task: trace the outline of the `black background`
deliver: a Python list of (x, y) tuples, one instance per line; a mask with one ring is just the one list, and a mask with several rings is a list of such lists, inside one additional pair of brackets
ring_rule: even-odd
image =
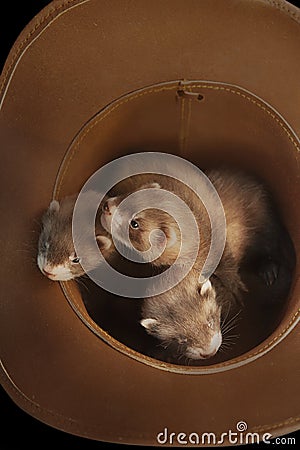
[[(58, 444), (60, 448), (66, 448), (72, 450), (87, 449), (99, 449), (103, 447), (103, 443), (71, 435), (48, 426), (31, 417), (16, 406), (10, 399), (0, 386), (0, 413), (1, 417), (0, 440), (0, 450), (9, 450), (20, 449), (21, 446), (33, 450), (42, 448), (47, 446), (52, 447)], [(5, 2), (5, 9), (1, 8), (0, 23), (0, 70), (2, 70), (5, 60), (11, 47), (21, 31), (28, 23), (43, 7), (51, 2), (47, 0), (24, 0), (20, 2)], [(104, 444), (113, 450), (125, 447), (118, 444)], [(296, 432), (285, 437), (295, 437), (298, 444), (299, 442), (300, 432)], [(266, 447), (268, 444), (259, 444), (259, 447)], [(252, 445), (252, 448), (257, 448), (257, 445)]]

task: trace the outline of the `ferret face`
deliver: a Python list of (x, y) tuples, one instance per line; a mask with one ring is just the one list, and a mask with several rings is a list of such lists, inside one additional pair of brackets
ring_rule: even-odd
[(169, 347), (175, 349), (178, 354), (194, 360), (205, 359), (209, 358), (215, 355), (221, 345), (222, 341), (221, 327), (220, 322), (221, 310), (216, 301), (215, 291), (208, 280), (198, 290), (197, 288), (193, 294), (189, 285), (189, 280), (181, 284), (179, 284), (169, 291), (156, 297), (145, 299), (143, 309), (143, 319), (140, 324), (144, 326), (147, 332), (160, 340), (165, 348)]
[(53, 201), (44, 215), (42, 222), (42, 230), (39, 238), (37, 263), (42, 273), (50, 279), (65, 281), (70, 280), (83, 274), (83, 270), (80, 264), (80, 259), (75, 253), (72, 236), (72, 215), (68, 217), (60, 212), (60, 206), (57, 201)]
[[(76, 255), (73, 242), (72, 229), (72, 223), (74, 200), (66, 198), (60, 204), (56, 201), (52, 201), (42, 220), (42, 229), (39, 237), (37, 263), (39, 268), (43, 274), (53, 281), (67, 281), (81, 276), (85, 273), (81, 265), (81, 261), (91, 270), (95, 268), (99, 262), (99, 259), (90, 257), (91, 242), (85, 238), (84, 233), (81, 239), (85, 239), (85, 246), (85, 251), (83, 255)], [(109, 249), (111, 245), (111, 240), (105, 236), (97, 236), (98, 246), (103, 249)]]
[[(164, 251), (163, 256), (156, 261), (152, 261), (153, 264), (158, 263), (158, 265), (165, 264), (170, 264), (176, 257), (180, 249), (180, 232), (176, 221), (166, 212), (162, 210), (151, 208), (145, 209), (135, 214), (133, 212), (138, 210), (138, 204), (130, 200), (125, 210), (120, 211), (116, 208), (127, 196), (120, 196), (107, 199), (103, 206), (101, 218), (101, 224), (108, 232), (113, 233), (113, 237), (125, 246), (132, 246), (140, 252), (147, 252), (151, 249), (154, 255), (160, 254)], [(152, 183), (139, 188), (142, 189), (161, 188), (157, 183)], [(114, 227), (112, 231), (112, 221), (114, 221)], [(152, 260), (151, 254), (150, 259)]]

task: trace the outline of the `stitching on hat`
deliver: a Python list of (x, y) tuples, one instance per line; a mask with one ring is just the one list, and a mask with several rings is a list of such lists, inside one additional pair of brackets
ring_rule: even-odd
[(293, 19), (297, 22), (300, 23), (300, 15), (298, 12), (291, 9), (290, 8), (286, 2), (283, 3), (278, 1), (272, 0), (264, 0), (272, 6), (288, 14)]
[(229, 92), (240, 96), (249, 101), (257, 106), (265, 112), (275, 120), (281, 127), (285, 132), (290, 140), (298, 151), (300, 151), (300, 148), (295, 140), (289, 131), (281, 120), (274, 115), (276, 114), (273, 113), (262, 104), (253, 98), (241, 92), (231, 88), (223, 86), (206, 85), (204, 84), (205, 85), (195, 86), (191, 86), (192, 88), (197, 87), (208, 89), (219, 90)]
[[(15, 51), (12, 55), (12, 59), (10, 64), (2, 75), (3, 79), (2, 83), (0, 85), (0, 97), (1, 97), (3, 89), (7, 81), (8, 75), (12, 68), (21, 51), (25, 45), (30, 39), (35, 32), (52, 14), (69, 5), (76, 2), (76, 0), (64, 0), (62, 4), (58, 5), (55, 7), (50, 9), (49, 12), (38, 21), (18, 46)], [(299, 14), (295, 11), (290, 9), (287, 5), (274, 0), (263, 0), (272, 6), (287, 13), (293, 19), (300, 23), (300, 18)]]
[[(178, 84), (170, 86), (165, 86), (158, 88), (153, 88), (144, 92), (144, 91), (126, 98), (122, 100), (117, 102), (113, 107), (108, 106), (108, 110), (106, 113), (102, 114), (92, 122), (82, 134), (79, 138), (71, 152), (66, 163), (66, 165), (60, 179), (60, 181), (56, 189), (57, 197), (59, 195), (64, 178), (67, 172), (71, 162), (75, 155), (76, 151), (89, 132), (100, 122), (121, 106), (131, 101), (146, 95), (153, 93), (157, 93), (168, 90), (174, 90)], [(63, 162), (62, 168), (64, 164)]]
[[(190, 127), (192, 111), (192, 102), (193, 102), (192, 98), (189, 98), (188, 101), (188, 112), (187, 116), (186, 133), (186, 142), (185, 149), (183, 150), (187, 151), (189, 142), (190, 132)], [(189, 93), (191, 90), (191, 88), (188, 86), (187, 88)]]
[(185, 129), (184, 125), (185, 123), (184, 119), (185, 115), (185, 104), (186, 100), (183, 96), (183, 98), (179, 99), (181, 105), (180, 110), (180, 121), (179, 140), (179, 148), (181, 153), (182, 153), (184, 149), (185, 135)]
[[(178, 98), (181, 106), (180, 113), (181, 111), (180, 118), (179, 145), (180, 154), (185, 154), (187, 150), (188, 146), (190, 126), (192, 102), (192, 98), (187, 98), (184, 96)], [(181, 80), (178, 85), (178, 89), (190, 92), (191, 90), (187, 80)]]
[[(10, 376), (4, 365), (2, 360), (0, 360), (0, 368), (1, 370), (0, 375), (6, 385), (9, 383), (10, 388), (14, 391), (15, 395), (24, 402), (34, 408), (58, 419), (58, 422), (65, 425), (73, 425), (78, 424), (76, 420), (72, 418), (66, 417), (62, 415), (47, 408), (42, 407), (37, 403), (33, 400), (28, 397), (17, 385)], [(5, 377), (2, 376), (4, 373)]]
[(274, 425), (264, 425), (253, 427), (253, 430), (256, 431), (269, 431), (275, 429), (277, 429), (283, 426), (296, 423), (300, 421), (300, 417), (298, 416), (294, 416), (296, 417), (292, 417), (284, 421), (278, 423)]
[[(299, 314), (300, 308), (292, 317), (290, 321), (282, 331), (279, 335), (277, 335), (263, 347), (255, 352), (251, 353), (248, 355), (239, 357), (214, 365), (215, 369), (233, 365), (238, 362), (242, 362), (255, 356), (267, 349), (275, 342), (281, 338), (294, 322)], [(101, 327), (96, 324), (102, 334), (103, 331), (107, 336), (115, 341), (119, 344), (121, 344), (122, 348), (128, 349), (128, 347), (112, 337), (109, 333), (105, 332)], [(69, 294), (72, 299), (74, 298), (74, 293), (73, 295), (72, 289), (68, 283), (63, 283), (64, 288)], [(204, 370), (205, 372), (205, 367), (189, 368), (188, 373), (192, 374), (200, 370)], [(176, 367), (180, 371), (181, 366), (168, 363), (163, 363), (162, 366), (171, 368)], [(78, 309), (82, 316), (85, 316), (86, 314), (76, 302), (76, 308)], [(146, 355), (142, 355), (142, 358), (145, 359), (153, 364), (153, 358), (151, 358)], [(130, 349), (132, 351), (136, 353), (134, 354), (140, 355), (140, 352)], [(140, 356), (138, 359), (141, 360)]]
[[(185, 154), (188, 148), (188, 145), (190, 133), (190, 125), (192, 109), (192, 98), (188, 98), (187, 107), (188, 107), (187, 110), (185, 122), (185, 133), (183, 149), (182, 149)], [(191, 88), (188, 84), (185, 89), (189, 92), (191, 92)]]
[[(293, 418), (293, 417), (281, 422), (274, 425), (266, 425), (265, 428), (261, 427), (260, 426), (247, 429), (247, 433), (249, 433), (261, 431), (270, 431), (281, 427), (286, 425), (293, 424), (299, 422), (300, 418), (300, 417), (297, 416)], [(97, 426), (89, 424), (84, 429), (97, 430)], [(150, 434), (145, 431), (143, 434), (145, 436), (149, 439), (153, 439), (153, 435), (152, 433)], [(123, 435), (123, 439), (129, 438), (129, 439), (133, 437), (131, 434), (127, 435), (127, 436)], [(227, 437), (227, 442), (229, 442), (228, 439)], [(270, 439), (274, 438), (272, 436)], [(263, 439), (260, 439), (260, 443), (261, 441)]]
[[(169, 90), (173, 90), (178, 85), (164, 86), (160, 88), (153, 88), (149, 90), (144, 91), (132, 96), (126, 98), (119, 102), (114, 106), (112, 108), (108, 107), (108, 111), (104, 114), (100, 114), (98, 118), (93, 121), (87, 128), (80, 137), (76, 143), (69, 156), (65, 167), (56, 190), (56, 194), (59, 195), (64, 178), (71, 162), (74, 156), (76, 151), (86, 136), (97, 124), (103, 120), (115, 110), (124, 104), (128, 102), (136, 99), (145, 95), (153, 93), (158, 93), (162, 91)], [(263, 105), (253, 98), (241, 92), (231, 88), (223, 86), (217, 86), (205, 84), (194, 84), (189, 86), (191, 89), (194, 88), (210, 89), (229, 92), (240, 96), (249, 101), (257, 106), (265, 112), (277, 122), (285, 132), (290, 140), (298, 151), (300, 151), (297, 143), (289, 131), (285, 126), (282, 121), (275, 116), (272, 112)]]
[[(56, 419), (57, 423), (63, 424), (65, 426), (75, 426), (77, 430), (79, 430), (85, 434), (87, 429), (92, 430), (97, 430), (99, 429), (97, 425), (85, 424), (82, 429), (82, 423), (72, 418), (64, 416), (56, 412), (41, 406), (30, 399), (14, 384), (10, 377), (6, 375), (5, 378), (0, 374), (1, 377), (6, 385), (9, 381), (10, 386), (15, 393), (17, 397), (30, 406), (44, 414), (48, 414)], [(264, 431), (270, 431), (276, 429), (296, 423), (300, 421), (300, 416), (295, 416), (275, 424), (271, 425), (263, 425), (254, 427), (250, 430), (259, 432)], [(2, 373), (6, 374), (7, 372), (2, 363)], [(116, 434), (112, 432), (111, 436), (114, 440)], [(132, 438), (131, 434), (128, 438)]]
[[(294, 315), (283, 331), (278, 335), (277, 335), (267, 344), (262, 348), (251, 354), (247, 356), (235, 358), (225, 362), (214, 365), (215, 368), (219, 368), (228, 366), (233, 364), (237, 362), (241, 362), (255, 356), (271, 346), (275, 342), (287, 331), (299, 314), (300, 310), (298, 310)], [(100, 332), (106, 335), (109, 339), (113, 339), (121, 348), (126, 349), (126, 353), (133, 357), (127, 350), (129, 347), (121, 342), (114, 338), (97, 324), (95, 322), (96, 328), (93, 324), (93, 328), (99, 329)], [(62, 283), (65, 291), (67, 291), (73, 302), (75, 295), (70, 283)], [(159, 368), (160, 366), (172, 368), (175, 365), (168, 363), (164, 363), (160, 360), (159, 362)], [(76, 301), (76, 307), (77, 309), (83, 317), (86, 316), (86, 312), (82, 310), (78, 303)], [(192, 374), (196, 371), (206, 369), (203, 367), (199, 368), (192, 368), (187, 372)], [(146, 355), (142, 355), (142, 360), (143, 361), (145, 359), (153, 364), (153, 358), (151, 358)], [(136, 351), (137, 350), (129, 349), (137, 356), (141, 355), (141, 353)], [(175, 366), (180, 372), (180, 366)], [(140, 361), (141, 359), (140, 357), (134, 359), (137, 359)], [(160, 364), (162, 362), (162, 366)]]
[(3, 80), (0, 86), (0, 96), (2, 95), (2, 91), (6, 83), (8, 75), (9, 74), (17, 59), (22, 50), (35, 32), (37, 31), (40, 26), (44, 24), (49, 18), (52, 15), (70, 4), (75, 3), (76, 0), (64, 0), (61, 4), (51, 8), (46, 15), (41, 18), (33, 27), (25, 37), (20, 43), (13, 54), (12, 53), (12, 58), (11, 62), (3, 74)]
[(255, 352), (243, 357), (234, 359), (229, 361), (226, 361), (216, 366), (219, 367), (223, 367), (229, 365), (234, 364), (234, 362), (241, 362), (250, 358), (257, 355), (267, 349), (275, 342), (279, 340), (281, 336), (283, 336), (285, 333), (295, 321), (298, 316), (300, 312), (300, 309), (296, 311), (296, 312), (292, 317), (290, 321), (287, 325), (279, 335), (277, 335), (263, 347)]
[[(145, 360), (153, 365), (153, 361), (157, 361), (156, 360), (133, 349), (124, 344), (112, 336), (97, 324), (93, 321), (94, 325), (89, 326), (87, 325), (89, 329), (90, 329), (99, 337), (100, 332), (100, 338), (110, 345), (112, 341), (115, 343), (116, 347), (112, 347), (118, 350), (130, 357), (140, 362), (144, 362)], [(71, 307), (74, 309), (72, 305), (75, 304), (77, 309), (83, 318), (87, 316), (92, 320), (88, 315), (87, 311), (84, 311), (78, 303), (73, 302), (74, 296), (73, 283), (62, 282), (63, 289), (68, 296), (72, 299), (71, 303)], [(155, 365), (160, 368), (164, 367), (168, 367), (168, 364), (158, 360)], [(103, 337), (105, 335), (106, 339)]]

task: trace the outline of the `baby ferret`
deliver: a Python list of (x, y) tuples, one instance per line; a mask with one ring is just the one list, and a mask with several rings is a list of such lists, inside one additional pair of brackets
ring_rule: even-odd
[(210, 280), (205, 281), (202, 285), (198, 282), (199, 275), (198, 271), (193, 268), (181, 282), (171, 289), (159, 295), (144, 299), (142, 310), (142, 316), (141, 325), (146, 329), (147, 333), (155, 337), (160, 340), (163, 347), (179, 357), (185, 356), (186, 358), (197, 360), (210, 358), (215, 355), (222, 343), (221, 318), (222, 306), (217, 301), (215, 288), (211, 284)]
[[(224, 253), (218, 268), (220, 274), (222, 267), (222, 260), (226, 262), (226, 276), (230, 277), (231, 272), (234, 276), (234, 285), (238, 279), (237, 275), (241, 262), (246, 255), (249, 248), (254, 246), (258, 236), (265, 244), (259, 248), (260, 252), (265, 252), (266, 257), (271, 256), (276, 232), (275, 220), (269, 195), (264, 185), (255, 178), (243, 172), (237, 172), (226, 169), (209, 170), (206, 174), (214, 186), (221, 200), (224, 210), (226, 221), (226, 243)], [(186, 230), (186, 238), (182, 241), (180, 231), (176, 222), (164, 209), (163, 197), (156, 209), (152, 208), (147, 209), (147, 204), (140, 212), (140, 205), (129, 197), (127, 210), (120, 213), (117, 206), (129, 195), (125, 194), (108, 198), (103, 206), (103, 212), (101, 216), (101, 223), (106, 230), (111, 232), (112, 217), (114, 220), (114, 239), (128, 246), (128, 241), (124, 237), (129, 232), (130, 243), (142, 254), (149, 249), (153, 232), (158, 229), (163, 232), (164, 241), (160, 243), (164, 245), (164, 252), (150, 263), (157, 266), (171, 265), (175, 260), (180, 250), (183, 255), (182, 262), (188, 262), (195, 246), (195, 237)], [(157, 176), (149, 174), (136, 179), (136, 186), (135, 191), (154, 188), (156, 192), (160, 188), (170, 191), (182, 198), (188, 205), (195, 216), (200, 233), (200, 249), (196, 265), (200, 268), (207, 254), (211, 239), (210, 221), (204, 206), (198, 198), (188, 187), (176, 180), (161, 175)], [(181, 219), (181, 226), (186, 227), (184, 215)], [(148, 176), (148, 183), (144, 184)], [(131, 211), (139, 211), (135, 214)], [(228, 279), (228, 285), (232, 284)], [(239, 287), (243, 286), (240, 281)]]
[(228, 253), (222, 258), (222, 262), (212, 276), (202, 284), (199, 280), (199, 270), (194, 266), (185, 277), (185, 278), (172, 288), (161, 294), (144, 299), (141, 314), (142, 318), (140, 322), (149, 334), (161, 341), (161, 345), (180, 358), (184, 356), (190, 359), (198, 360), (209, 358), (215, 355), (222, 343), (222, 333), (221, 318), (228, 315), (230, 311), (238, 311), (242, 306), (240, 295), (246, 289), (234, 264), (231, 257)]
[[(76, 254), (73, 241), (72, 226), (73, 211), (77, 197), (76, 195), (63, 198), (60, 202), (53, 200), (42, 218), (42, 227), (38, 243), (38, 249), (37, 264), (42, 273), (50, 279), (54, 281), (67, 281), (81, 276), (85, 273), (82, 267), (81, 262), (89, 270), (95, 269), (98, 265), (100, 260), (94, 254), (91, 250), (93, 243), (91, 237), (87, 235), (85, 228), (80, 235), (81, 245), (84, 250), (83, 254)], [(96, 222), (95, 234), (98, 246), (105, 258), (109, 258), (114, 252), (114, 248), (110, 236), (102, 227), (99, 218)], [(99, 194), (93, 191), (89, 191), (82, 194), (86, 210), (99, 202)], [(83, 229), (84, 227), (84, 217), (83, 219)]]
[[(167, 176), (159, 175), (144, 174), (128, 178), (118, 185), (115, 190), (120, 191), (125, 190), (122, 194), (107, 198), (103, 205), (103, 212), (101, 216), (101, 223), (108, 232), (113, 233), (114, 239), (125, 247), (133, 248), (140, 252), (140, 257), (145, 257), (144, 262), (148, 262), (157, 267), (171, 265), (176, 259), (180, 252), (180, 260), (182, 264), (188, 263), (195, 253), (195, 243), (198, 237), (196, 233), (197, 227), (201, 221), (201, 236), (203, 252), (208, 250), (207, 244), (210, 236), (210, 225), (207, 213), (202, 203), (194, 192), (178, 180)], [(126, 203), (126, 208), (120, 211), (118, 207), (124, 199)], [(173, 194), (173, 198), (165, 195), (164, 191)], [(144, 194), (139, 198), (135, 197), (138, 192)], [(135, 186), (132, 190), (128, 192), (128, 186)], [(180, 198), (181, 202), (176, 201), (176, 195)], [(187, 210), (192, 211), (193, 216), (189, 214)], [(181, 207), (186, 204), (186, 208)]]

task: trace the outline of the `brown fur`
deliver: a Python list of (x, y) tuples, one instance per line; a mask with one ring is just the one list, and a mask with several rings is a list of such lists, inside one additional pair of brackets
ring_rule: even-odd
[[(225, 213), (227, 228), (226, 233), (226, 246), (220, 263), (211, 279), (212, 287), (205, 295), (201, 295), (201, 286), (199, 282), (199, 274), (210, 244), (210, 225), (207, 214), (202, 203), (189, 189), (166, 177), (146, 175), (129, 179), (129, 185), (136, 190), (147, 187), (147, 183), (157, 182), (164, 188), (170, 190), (183, 198), (194, 213), (200, 229), (202, 241), (196, 264), (183, 281), (165, 293), (144, 300), (141, 322), (148, 332), (158, 338), (165, 347), (173, 346), (179, 355), (187, 355), (187, 348), (201, 348), (205, 354), (214, 333), (220, 331), (220, 323), (221, 313), (240, 300), (241, 293), (246, 289), (240, 277), (239, 269), (242, 261), (250, 247), (255, 244), (256, 236), (268, 229), (270, 222), (274, 221), (269, 196), (264, 186), (254, 178), (245, 174), (222, 169), (208, 171), (207, 175), (213, 184), (221, 199)], [(172, 218), (160, 210), (148, 209), (134, 217), (140, 224), (139, 230), (130, 230), (130, 238), (134, 246), (141, 251), (148, 250), (150, 232), (156, 228), (162, 229), (168, 238), (171, 229), (176, 232), (176, 245), (167, 248), (162, 256), (152, 263), (158, 266), (172, 264), (178, 252), (179, 233)], [(123, 184), (124, 194), (113, 199), (115, 206), (127, 196), (129, 192)], [(212, 316), (215, 328), (210, 328), (206, 325)], [(191, 240), (185, 247), (188, 256), (190, 246), (195, 243)]]
[[(207, 175), (217, 191), (223, 204), (226, 219), (227, 233), (224, 257), (230, 256), (230, 264), (232, 268), (228, 272), (238, 272), (240, 264), (247, 250), (255, 240), (256, 234), (268, 227), (271, 215), (270, 200), (264, 186), (253, 177), (241, 172), (235, 172), (224, 169), (207, 171)], [(130, 193), (128, 189), (135, 186), (133, 192), (145, 188), (154, 182), (158, 183), (162, 188), (170, 191), (181, 197), (187, 204), (195, 216), (201, 233), (201, 244), (197, 262), (197, 266), (200, 270), (207, 255), (211, 239), (210, 222), (204, 206), (197, 196), (186, 186), (174, 179), (160, 175), (147, 174), (129, 178), (115, 187), (114, 194), (122, 189), (126, 192), (110, 200), (117, 206)], [(179, 252), (181, 240), (179, 230), (173, 218), (166, 213), (160, 210), (147, 209), (133, 217), (140, 222), (141, 227), (137, 230), (129, 228), (129, 234), (132, 245), (141, 252), (149, 249), (149, 236), (152, 230), (157, 228), (163, 230), (168, 240), (171, 229), (176, 235), (176, 241), (174, 245), (167, 247), (164, 253), (151, 264), (159, 266), (172, 264)], [(186, 261), (189, 261), (190, 251), (194, 249), (195, 243), (192, 239), (182, 243)], [(181, 222), (185, 221), (183, 216)]]
[(270, 199), (265, 187), (255, 178), (242, 172), (235, 172), (224, 169), (222, 170), (212, 170), (207, 172), (207, 176), (211, 180), (219, 195), (225, 211), (227, 231), (227, 248), (230, 253), (238, 265), (244, 256), (246, 250), (251, 244), (255, 238), (256, 233), (268, 227), (271, 217), (271, 212)]
[(147, 332), (160, 340), (165, 348), (168, 348), (179, 356), (184, 356), (189, 357), (189, 350), (197, 349), (199, 353), (199, 358), (192, 357), (195, 359), (203, 359), (205, 355), (213, 356), (211, 353), (210, 347), (213, 337), (217, 334), (221, 334), (221, 317), (222, 305), (219, 304), (216, 298), (216, 292), (213, 286), (211, 286), (201, 294), (201, 285), (198, 280), (199, 274), (197, 270), (192, 269), (184, 279), (177, 285), (171, 289), (159, 295), (145, 299), (142, 308), (142, 315), (143, 319), (141, 323), (146, 329)]
[[(169, 209), (177, 214), (181, 228), (189, 235), (189, 224), (181, 209), (176, 206), (171, 200), (167, 199), (157, 203), (159, 209), (148, 208), (132, 216), (128, 210), (128, 216), (122, 218), (124, 229), (129, 225), (129, 235), (132, 246), (140, 251), (145, 251), (149, 249), (150, 243), (150, 233), (157, 229), (161, 230), (166, 236), (166, 248), (162, 255), (158, 258), (152, 261), (152, 264), (159, 267), (172, 264), (181, 251), (182, 263), (188, 263), (190, 260), (195, 248), (195, 239), (190, 239), (182, 240), (179, 227), (173, 217), (162, 209)], [(112, 192), (116, 193), (119, 192), (119, 195), (107, 199), (111, 206), (118, 206), (128, 195), (143, 189), (152, 189), (152, 184), (158, 184), (160, 188), (173, 193), (183, 200), (192, 212), (196, 220), (201, 231), (201, 244), (198, 261), (200, 267), (200, 260), (203, 263), (207, 255), (210, 243), (210, 223), (209, 218), (204, 206), (196, 194), (188, 187), (179, 181), (167, 176), (146, 174), (147, 175), (137, 175), (119, 183)], [(139, 222), (140, 226), (138, 230), (132, 229), (129, 224), (132, 218)], [(130, 204), (130, 209), (135, 211), (139, 209), (139, 203), (133, 200)], [(103, 215), (111, 221), (111, 215), (107, 215), (104, 211)], [(129, 192), (129, 187), (136, 186), (133, 190)], [(122, 236), (113, 236), (118, 240)], [(121, 189), (126, 192), (120, 194)], [(167, 244), (172, 241), (172, 245)]]
[[(98, 258), (91, 256), (91, 248), (92, 246), (91, 237), (87, 236), (84, 227), (84, 218), (82, 233), (77, 237), (84, 245), (84, 255), (75, 255), (75, 251), (73, 242), (72, 225), (73, 211), (77, 197), (77, 195), (72, 195), (61, 200), (60, 203), (56, 202), (52, 202), (42, 218), (42, 229), (39, 237), (38, 250), (38, 263), (39, 267), (44, 274), (43, 267), (47, 267), (47, 270), (54, 271), (57, 266), (64, 266), (70, 273), (70, 279), (84, 275), (84, 271), (81, 264), (73, 264), (70, 258), (78, 256), (85, 259), (85, 265), (91, 269), (95, 268), (99, 262)], [(102, 227), (98, 217), (95, 232), (98, 244), (105, 258), (109, 257), (115, 252), (109, 235)], [(100, 195), (91, 191), (84, 194), (85, 198), (85, 206), (89, 208), (89, 202), (94, 202)], [(60, 280), (59, 275), (54, 279)]]

